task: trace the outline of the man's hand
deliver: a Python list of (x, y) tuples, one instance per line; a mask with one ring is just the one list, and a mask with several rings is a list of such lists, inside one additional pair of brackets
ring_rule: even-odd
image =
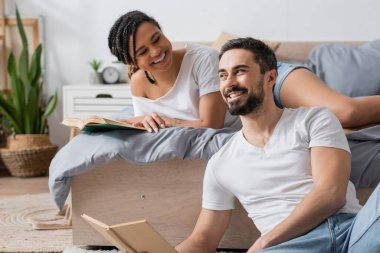
[(174, 248), (181, 253), (210, 253), (215, 252), (218, 245), (224, 233), (228, 226), (231, 216), (231, 210), (226, 210), (220, 211), (205, 209), (203, 208), (199, 216), (198, 220), (192, 233), (188, 238)]

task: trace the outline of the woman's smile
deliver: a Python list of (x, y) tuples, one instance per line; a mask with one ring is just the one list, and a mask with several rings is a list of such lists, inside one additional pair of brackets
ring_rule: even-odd
[(166, 51), (160, 55), (158, 59), (152, 62), (152, 66), (154, 64), (158, 64), (165, 61), (163, 60), (166, 60), (166, 55), (167, 55)]

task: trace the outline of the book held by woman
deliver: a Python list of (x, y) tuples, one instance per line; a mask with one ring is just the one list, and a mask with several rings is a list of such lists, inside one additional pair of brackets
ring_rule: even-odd
[(143, 127), (140, 127), (134, 126), (128, 122), (113, 120), (94, 115), (89, 117), (84, 120), (82, 120), (78, 118), (71, 117), (69, 118), (65, 118), (62, 122), (62, 124), (71, 127), (77, 128), (83, 131), (88, 132), (106, 131), (111, 130), (140, 130), (142, 131), (147, 130)]

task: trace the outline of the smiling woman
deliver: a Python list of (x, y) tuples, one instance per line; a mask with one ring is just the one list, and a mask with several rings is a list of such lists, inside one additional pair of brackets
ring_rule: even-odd
[(122, 16), (116, 21), (109, 34), (109, 47), (112, 53), (122, 62), (129, 65), (129, 73), (131, 81), (131, 88), (135, 117), (125, 120), (137, 126), (144, 126), (149, 131), (157, 131), (161, 128), (176, 126), (186, 126), (200, 128), (204, 127), (217, 128), (227, 127), (240, 128), (240, 121), (237, 117), (231, 116), (228, 112), (219, 91), (218, 64), (218, 52), (210, 48), (188, 43), (185, 48), (173, 50), (172, 45), (168, 39), (162, 32), (161, 28), (156, 20), (139, 11), (131, 11)]

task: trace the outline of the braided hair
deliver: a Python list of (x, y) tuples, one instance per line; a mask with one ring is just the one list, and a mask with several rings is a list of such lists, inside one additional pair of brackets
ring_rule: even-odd
[[(148, 22), (156, 26), (161, 30), (161, 28), (157, 21), (153, 18), (140, 11), (135, 10), (127, 13), (123, 15), (115, 22), (110, 31), (108, 38), (108, 45), (110, 50), (112, 54), (116, 56), (118, 60), (128, 65), (128, 73), (129, 79), (139, 69), (136, 58), (136, 33), (139, 26), (144, 22)], [(155, 80), (145, 71), (145, 75), (151, 84), (155, 84)], [(132, 35), (132, 42), (133, 58), (129, 52), (129, 40)]]

